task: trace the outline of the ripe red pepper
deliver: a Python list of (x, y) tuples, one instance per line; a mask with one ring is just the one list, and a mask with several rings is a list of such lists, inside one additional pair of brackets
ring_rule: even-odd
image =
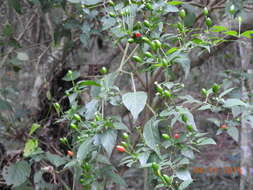
[(136, 38), (138, 38), (142, 36), (142, 34), (138, 32), (136, 32), (135, 35)]
[(180, 134), (176, 133), (174, 136), (175, 139), (179, 139), (180, 138)]
[(68, 150), (67, 153), (68, 156), (72, 157), (74, 154), (74, 152), (70, 150)]
[(228, 128), (226, 124), (224, 124), (219, 127), (222, 129), (227, 129)]
[(121, 152), (125, 152), (126, 150), (124, 149), (126, 148), (120, 145), (117, 145), (116, 148), (117, 151)]

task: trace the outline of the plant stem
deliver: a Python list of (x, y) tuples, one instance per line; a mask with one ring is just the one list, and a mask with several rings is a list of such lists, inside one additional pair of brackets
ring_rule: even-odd
[(144, 170), (144, 190), (149, 190), (148, 181), (148, 170), (146, 167)]

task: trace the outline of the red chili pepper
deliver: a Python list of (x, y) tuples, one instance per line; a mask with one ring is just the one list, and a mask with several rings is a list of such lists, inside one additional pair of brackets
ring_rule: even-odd
[(72, 157), (74, 154), (74, 152), (70, 150), (68, 150), (67, 153), (68, 156)]
[(136, 39), (137, 38), (138, 38), (142, 36), (141, 33), (137, 32), (135, 34)]
[(227, 129), (228, 128), (226, 124), (224, 124), (219, 127), (222, 129)]
[(180, 138), (180, 134), (176, 133), (174, 136), (175, 139), (179, 139)]
[(119, 145), (117, 145), (116, 148), (117, 151), (121, 152), (125, 152), (126, 151), (124, 147)]

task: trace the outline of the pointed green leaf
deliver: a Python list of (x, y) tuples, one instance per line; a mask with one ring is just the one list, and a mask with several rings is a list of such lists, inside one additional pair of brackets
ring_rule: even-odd
[(103, 146), (106, 151), (108, 156), (110, 157), (113, 149), (115, 147), (117, 136), (117, 131), (113, 130), (109, 130), (107, 131), (101, 135), (100, 136), (101, 142)]
[(125, 106), (131, 113), (135, 121), (137, 119), (140, 112), (144, 109), (147, 99), (147, 94), (145, 92), (141, 92), (141, 91), (139, 92), (135, 92), (124, 94), (122, 98), (123, 102), (123, 103)]
[(13, 187), (14, 187), (18, 186), (22, 184), (27, 180), (30, 175), (31, 170), (31, 166), (25, 161), (21, 161), (16, 163), (9, 165), (11, 166), (5, 166), (3, 169), (2, 174), (5, 181), (7, 185), (13, 185)]
[(82, 143), (79, 148), (77, 152), (77, 160), (80, 161), (84, 160), (86, 157), (92, 150), (93, 145), (92, 144), (93, 140), (92, 139), (88, 139)]
[(236, 141), (238, 142), (239, 138), (239, 132), (237, 128), (235, 127), (228, 127), (227, 133)]
[(145, 124), (143, 134), (145, 143), (153, 150), (159, 155), (160, 153), (158, 145), (160, 144), (160, 138), (158, 126), (159, 121), (158, 121), (153, 118), (150, 120)]

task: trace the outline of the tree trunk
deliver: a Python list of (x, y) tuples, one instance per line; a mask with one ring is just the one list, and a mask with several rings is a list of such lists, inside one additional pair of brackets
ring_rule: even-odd
[[(242, 114), (241, 131), (241, 139), (240, 143), (241, 149), (241, 171), (240, 190), (252, 190), (253, 188), (253, 145), (252, 147), (253, 141), (253, 131), (252, 127), (253, 125), (248, 119), (250, 114), (250, 110), (249, 109), (245, 109)], [(251, 63), (252, 49), (253, 51), (252, 45), (252, 41), (241, 40), (239, 43), (239, 47), (241, 60), (242, 71), (246, 73), (250, 76), (252, 76), (253, 72), (253, 66)], [(252, 98), (250, 98), (249, 94), (252, 93), (253, 86), (253, 82), (252, 79), (242, 77), (242, 97), (245, 101), (250, 102), (252, 101)]]

